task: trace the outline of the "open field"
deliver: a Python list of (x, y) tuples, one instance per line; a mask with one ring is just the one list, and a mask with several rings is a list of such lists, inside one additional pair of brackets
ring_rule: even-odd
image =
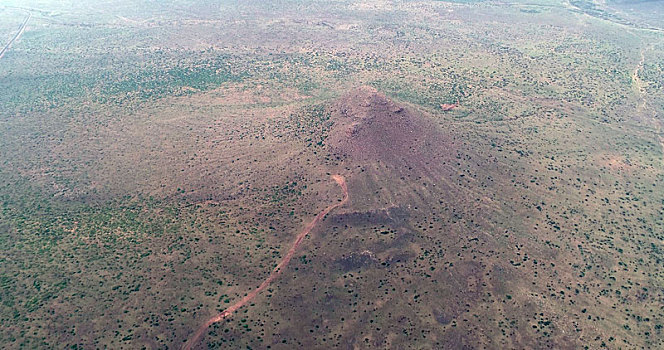
[[(0, 9), (0, 75), (0, 348), (37, 348), (182, 348), (190, 339), (195, 348), (307, 349), (572, 348), (664, 348), (664, 3), (660, 1), (537, 0), (526, 2), (474, 1), (188, 1), (163, 2), (115, 0), (102, 4), (92, 1), (7, 0)], [(257, 294), (194, 337), (198, 328), (259, 289)], [(346, 202), (330, 175), (344, 176), (349, 196)], [(288, 264), (272, 275), (282, 260)]]

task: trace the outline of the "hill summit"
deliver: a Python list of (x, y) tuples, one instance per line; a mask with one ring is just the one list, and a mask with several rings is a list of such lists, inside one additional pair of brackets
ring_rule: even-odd
[(355, 161), (376, 161), (394, 165), (403, 165), (416, 166), (429, 164), (432, 159), (449, 149), (452, 144), (451, 140), (433, 120), (421, 113), (396, 103), (374, 88), (366, 86), (362, 86), (341, 97), (332, 107), (332, 116), (335, 124), (328, 138), (327, 143), (332, 152)]

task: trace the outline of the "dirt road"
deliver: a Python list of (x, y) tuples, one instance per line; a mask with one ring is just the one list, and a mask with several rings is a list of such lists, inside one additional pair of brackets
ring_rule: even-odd
[(27, 17), (26, 18), (19, 28), (18, 32), (16, 34), (5, 46), (0, 52), (0, 60), (8, 50), (13, 43), (17, 40), (24, 31), (27, 24), (31, 17), (31, 13), (28, 13)]
[(255, 297), (263, 290), (271, 284), (280, 274), (290, 261), (303, 240), (317, 224), (329, 213), (333, 210), (347, 203), (349, 196), (347, 187), (344, 176), (339, 175), (332, 175), (332, 179), (336, 181), (343, 191), (343, 197), (342, 201), (329, 206), (320, 212), (298, 235), (294, 243), (288, 252), (281, 261), (274, 269), (267, 279), (262, 282), (260, 286), (251, 292), (221, 313), (213, 317), (199, 327), (196, 331), (183, 347), (184, 350), (189, 350), (199, 342), (203, 335), (211, 325), (218, 322), (231, 315), (237, 310), (245, 305)]
[[(638, 107), (637, 112), (646, 114), (652, 122), (663, 153), (664, 153), (664, 127), (662, 122), (658, 116), (657, 110), (651, 106), (648, 100), (648, 95), (645, 89), (645, 84), (638, 74), (643, 69), (645, 62), (645, 52), (654, 48), (654, 43), (649, 46), (643, 48), (640, 52), (640, 60), (632, 74), (632, 79), (636, 92), (640, 97), (641, 103)], [(664, 159), (662, 161), (664, 164)]]

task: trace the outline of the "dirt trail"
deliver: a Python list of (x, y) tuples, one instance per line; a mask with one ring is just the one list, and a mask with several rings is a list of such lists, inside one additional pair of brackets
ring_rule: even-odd
[(329, 213), (333, 210), (347, 203), (349, 196), (347, 187), (344, 176), (338, 175), (332, 175), (332, 179), (336, 181), (343, 191), (343, 200), (335, 204), (329, 206), (323, 210), (299, 233), (294, 243), (286, 255), (281, 261), (273, 270), (266, 280), (262, 282), (260, 286), (248, 294), (243, 298), (219, 314), (213, 317), (200, 326), (183, 347), (184, 350), (188, 350), (198, 343), (208, 328), (213, 324), (218, 322), (231, 315), (237, 310), (245, 305), (255, 297), (263, 290), (271, 284), (280, 274), (290, 261), (303, 240), (317, 224), (320, 221)]
[(654, 48), (654, 43), (649, 46), (641, 49), (640, 54), (640, 60), (632, 74), (632, 80), (637, 93), (640, 97), (641, 103), (638, 107), (638, 112), (641, 113), (649, 114), (649, 118), (652, 122), (656, 132), (663, 154), (664, 152), (664, 140), (663, 131), (664, 127), (661, 120), (658, 118), (656, 109), (649, 105), (647, 94), (644, 84), (639, 75), (640, 70), (643, 69), (645, 62), (645, 52)]
[(10, 40), (7, 44), (0, 52), (0, 60), (8, 50), (13, 43), (17, 40), (24, 31), (26, 26), (32, 15), (33, 14), (29, 13), (28, 14), (25, 20), (24, 20), (15, 36)]

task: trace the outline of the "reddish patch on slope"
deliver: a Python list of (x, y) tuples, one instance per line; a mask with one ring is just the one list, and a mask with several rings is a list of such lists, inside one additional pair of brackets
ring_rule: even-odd
[(449, 111), (454, 109), (460, 106), (458, 102), (455, 104), (441, 104), (440, 106), (443, 111)]

